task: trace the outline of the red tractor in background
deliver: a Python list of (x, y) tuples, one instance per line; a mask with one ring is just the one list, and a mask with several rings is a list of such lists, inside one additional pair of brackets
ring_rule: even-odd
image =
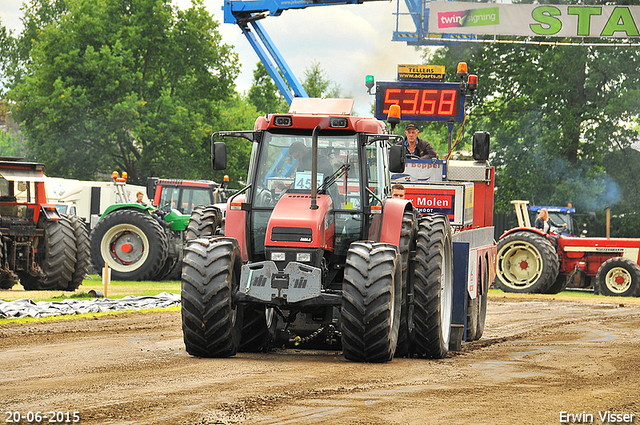
[(19, 281), (25, 290), (54, 290), (73, 291), (81, 285), (86, 274), (89, 264), (89, 239), (86, 225), (78, 217), (59, 214), (54, 205), (47, 202), (44, 181), (43, 164), (22, 161), (18, 158), (2, 157), (0, 161), (0, 289), (10, 289)]
[[(220, 139), (241, 138), (253, 143), (247, 186), (228, 200), (225, 237), (201, 237), (188, 241), (184, 251), (182, 279), (182, 329), (187, 352), (202, 357), (228, 357), (239, 351), (265, 351), (277, 343), (341, 348), (347, 360), (384, 363), (396, 356), (443, 358), (449, 349), (459, 349), (467, 322), (467, 278), (477, 279), (475, 267), (470, 271), (469, 242), (461, 243), (468, 250), (456, 258), (452, 228), (447, 214), (416, 215), (408, 199), (392, 199), (390, 173), (403, 173), (406, 155), (399, 136), (389, 135), (383, 121), (350, 115), (353, 100), (295, 98), (288, 114), (275, 114), (257, 118), (254, 131), (215, 133), (212, 138), (212, 168), (226, 168), (226, 145)], [(488, 137), (477, 139), (478, 148), (488, 152)], [(481, 325), (474, 321), (474, 330), (484, 327), (484, 316)]]
[(531, 227), (527, 210), (528, 201), (513, 201), (520, 226), (504, 233), (499, 239), (495, 285), (506, 292), (555, 294), (569, 287), (582, 288), (593, 288), (595, 292), (609, 296), (640, 296), (640, 268), (638, 264), (640, 252), (640, 239), (624, 238), (598, 238), (576, 237), (555, 234), (547, 235), (542, 230)]

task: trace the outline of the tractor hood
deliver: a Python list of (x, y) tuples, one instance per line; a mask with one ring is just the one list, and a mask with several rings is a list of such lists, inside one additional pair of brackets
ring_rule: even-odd
[(269, 221), (264, 245), (268, 247), (289, 247), (333, 249), (334, 221), (332, 206), (332, 198), (328, 195), (317, 195), (317, 209), (311, 209), (311, 194), (291, 194), (287, 193), (279, 200), (272, 213)]

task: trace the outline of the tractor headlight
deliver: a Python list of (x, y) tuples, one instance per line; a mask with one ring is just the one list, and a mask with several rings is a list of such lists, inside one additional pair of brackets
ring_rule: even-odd
[(296, 260), (299, 262), (310, 262), (311, 260), (311, 253), (297, 253), (296, 256)]
[(274, 261), (285, 261), (285, 253), (283, 252), (271, 252), (271, 260)]

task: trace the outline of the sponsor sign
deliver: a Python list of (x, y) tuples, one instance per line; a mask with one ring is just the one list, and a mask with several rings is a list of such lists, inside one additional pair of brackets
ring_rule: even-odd
[(407, 182), (412, 181), (425, 181), (440, 182), (444, 180), (444, 176), (446, 173), (446, 162), (442, 160), (431, 160), (407, 159), (405, 163), (405, 171), (401, 174), (394, 174), (390, 177), (394, 182), (403, 181)]
[(449, 1), (430, 1), (429, 6), (430, 12), (426, 31), (430, 33), (452, 33), (486, 35), (505, 35), (535, 37), (545, 36), (552, 37), (570, 37), (621, 38), (640, 37), (640, 6), (618, 5), (584, 5), (473, 3)]
[(445, 66), (439, 65), (414, 65), (400, 64), (398, 66), (397, 79), (403, 81), (422, 81), (427, 80), (444, 81)]
[(415, 208), (420, 211), (421, 214), (436, 213), (446, 214), (453, 222), (455, 211), (454, 207), (456, 196), (455, 189), (451, 189), (439, 190), (438, 192), (428, 193), (430, 191), (418, 188), (407, 187), (405, 197), (410, 200)]

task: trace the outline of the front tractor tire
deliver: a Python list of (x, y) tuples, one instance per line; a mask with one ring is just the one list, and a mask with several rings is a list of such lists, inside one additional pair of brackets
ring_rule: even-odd
[(188, 241), (184, 251), (182, 279), (181, 304), (183, 337), (187, 352), (193, 356), (204, 357), (228, 357), (236, 354), (239, 347), (243, 324), (243, 308), (233, 303), (233, 296), (238, 291), (241, 266), (241, 257), (238, 243), (235, 239), (222, 237), (214, 239), (200, 238)]
[(413, 353), (416, 357), (437, 359), (445, 357), (448, 351), (451, 333), (453, 298), (453, 248), (450, 223), (448, 217), (439, 214), (424, 216), (420, 221), (418, 230), (416, 251), (414, 285), (414, 318)]
[(614, 296), (635, 297), (640, 294), (640, 266), (632, 260), (624, 257), (615, 257), (607, 260), (603, 263), (598, 270), (595, 278), (597, 287), (599, 288), (600, 294), (608, 296)]
[(112, 272), (112, 279), (133, 281), (152, 280), (159, 274), (167, 258), (168, 252), (168, 243), (166, 234), (160, 224), (149, 214), (133, 210), (117, 210), (101, 218), (93, 230), (90, 237), (91, 253), (91, 260), (93, 267), (101, 273), (106, 261)]
[(528, 231), (518, 231), (508, 235), (499, 241), (497, 251), (497, 266), (495, 283), (497, 287), (505, 292), (522, 293), (545, 293), (556, 280), (558, 275), (559, 263), (557, 253), (551, 242), (539, 234)]
[(402, 271), (401, 259), (397, 247), (390, 244), (367, 241), (358, 241), (351, 244), (347, 254), (345, 265), (342, 295), (341, 322), (343, 355), (346, 359), (359, 362), (386, 362), (393, 359), (397, 344), (400, 321), (402, 288), (401, 289)]

